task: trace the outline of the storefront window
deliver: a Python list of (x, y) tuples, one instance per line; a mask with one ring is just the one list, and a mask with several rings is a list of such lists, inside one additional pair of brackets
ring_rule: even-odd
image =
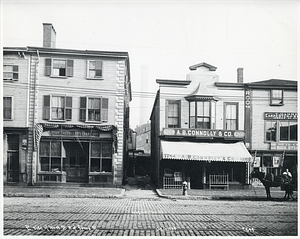
[(61, 142), (59, 141), (42, 141), (40, 144), (40, 161), (41, 171), (60, 171), (62, 170), (61, 165), (62, 160), (61, 155)]
[(91, 145), (91, 172), (111, 172), (112, 166), (112, 146), (110, 143), (92, 142)]
[(278, 120), (272, 121), (265, 121), (265, 140), (268, 142), (288, 141), (297, 141), (297, 131), (298, 125), (296, 121), (292, 121), (282, 120), (283, 121)]
[(281, 123), (280, 121), (280, 141), (297, 141), (297, 122), (282, 121)]
[(266, 135), (266, 141), (269, 141), (276, 142), (277, 128), (277, 122), (275, 121), (267, 121), (266, 120), (265, 125), (266, 131), (265, 129)]

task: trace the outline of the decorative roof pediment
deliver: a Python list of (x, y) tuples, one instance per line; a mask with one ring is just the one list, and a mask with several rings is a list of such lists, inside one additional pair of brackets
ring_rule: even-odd
[(210, 65), (204, 62), (197, 64), (189, 67), (190, 70), (197, 70), (197, 68), (201, 67), (205, 67), (209, 69), (210, 71), (214, 71), (218, 68), (217, 67)]

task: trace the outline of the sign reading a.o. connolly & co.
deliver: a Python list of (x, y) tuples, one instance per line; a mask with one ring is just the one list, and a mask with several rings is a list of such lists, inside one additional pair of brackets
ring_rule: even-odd
[(193, 137), (197, 137), (210, 138), (215, 137), (234, 138), (242, 138), (242, 140), (245, 136), (245, 132), (241, 130), (215, 130), (205, 129), (207, 130), (199, 129), (192, 129), (174, 128), (164, 128), (162, 131), (162, 135), (169, 136), (178, 136)]

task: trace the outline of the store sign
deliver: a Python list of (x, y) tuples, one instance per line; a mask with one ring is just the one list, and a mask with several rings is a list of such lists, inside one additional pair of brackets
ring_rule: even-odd
[(283, 142), (278, 143), (272, 142), (270, 145), (270, 149), (273, 150), (297, 150), (298, 148), (298, 143), (281, 143)]
[(264, 115), (264, 119), (267, 120), (297, 120), (298, 118), (298, 113), (282, 112), (265, 112)]
[(175, 129), (168, 128), (164, 128), (162, 132), (162, 135), (171, 136), (177, 136), (196, 137), (210, 138), (215, 137), (234, 138), (244, 138), (245, 136), (245, 132), (240, 130), (235, 131), (233, 130), (212, 130), (206, 129), (208, 130), (196, 129), (191, 129), (173, 128)]
[(61, 129), (63, 130), (52, 130), (44, 132), (43, 131), (43, 136), (54, 136), (71, 137), (100, 137), (100, 132), (88, 130), (67, 130)]

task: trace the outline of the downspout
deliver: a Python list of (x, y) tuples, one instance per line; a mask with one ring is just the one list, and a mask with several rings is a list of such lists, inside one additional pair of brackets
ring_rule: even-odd
[[(37, 169), (36, 158), (37, 160), (37, 150), (35, 147), (36, 142), (35, 135), (35, 120), (36, 114), (35, 116), (36, 106), (36, 83), (38, 78), (37, 73), (38, 75), (38, 67), (40, 59), (39, 52), (37, 49), (37, 61), (35, 65), (35, 77), (33, 86), (34, 90), (33, 111), (33, 136), (34, 140), (33, 145), (32, 165), (32, 176), (31, 181), (32, 179), (32, 185), (36, 184), (35, 183), (35, 181)], [(35, 170), (34, 168), (35, 166)], [(35, 171), (35, 175), (34, 173)]]

